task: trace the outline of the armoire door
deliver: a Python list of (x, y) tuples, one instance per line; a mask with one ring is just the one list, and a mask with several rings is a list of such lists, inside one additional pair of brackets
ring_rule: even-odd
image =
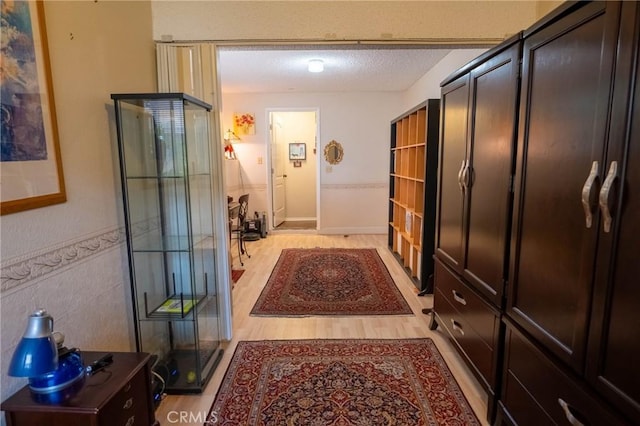
[(506, 268), (505, 264), (511, 208), (511, 189), (510, 185), (514, 159), (516, 131), (516, 115), (518, 104), (520, 42), (517, 37), (518, 42), (471, 71), (470, 76), (471, 91), (470, 140), (468, 151), (467, 166), (462, 174), (462, 181), (466, 194), (466, 206), (465, 229), (463, 233), (463, 276), (497, 306), (501, 306)]
[(463, 254), (464, 188), (462, 182), (462, 174), (466, 164), (467, 129), (469, 93), (468, 74), (457, 79), (443, 87), (441, 97), (441, 139), (439, 160), (440, 162), (436, 230), (436, 256), (451, 267), (461, 273)]
[[(612, 185), (603, 184), (599, 199), (602, 203), (602, 208), (609, 210), (601, 213), (593, 310), (589, 339), (587, 369), (587, 378), (598, 391), (612, 402), (630, 419), (640, 419), (640, 364), (636, 361), (640, 350), (640, 264), (638, 255), (640, 232), (640, 57), (638, 52), (640, 35), (640, 4), (635, 2), (625, 2), (622, 7), (621, 38), (614, 90), (614, 99), (611, 128), (606, 163), (606, 178)], [(605, 219), (610, 213), (612, 219), (609, 224)]]
[(579, 372), (583, 370), (591, 302), (592, 280), (596, 250), (598, 217), (595, 200), (600, 182), (605, 173), (602, 161), (607, 133), (607, 122), (620, 12), (620, 4), (608, 2), (594, 2), (584, 5), (578, 4), (579, 9), (561, 19), (527, 31), (524, 39), (518, 152), (516, 171), (512, 241), (509, 276), (510, 286), (507, 314), (536, 339), (567, 364)]

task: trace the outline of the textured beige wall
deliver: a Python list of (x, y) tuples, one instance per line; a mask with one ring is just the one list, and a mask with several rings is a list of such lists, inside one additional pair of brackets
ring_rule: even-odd
[(546, 0), (544, 1), (538, 1), (536, 7), (536, 17), (537, 19), (541, 18), (550, 12), (564, 2), (563, 0)]
[(26, 383), (24, 379), (9, 378), (6, 373), (12, 353), (26, 326), (27, 316), (37, 308), (47, 309), (55, 319), (55, 330), (65, 333), (67, 345), (85, 350), (129, 350), (132, 342), (126, 259), (122, 238), (122, 208), (112, 141), (111, 124), (112, 112), (110, 94), (114, 92), (155, 91), (155, 56), (152, 38), (150, 3), (145, 1), (87, 1), (53, 1), (44, 3), (61, 151), (68, 201), (62, 204), (4, 216), (1, 221), (2, 277), (1, 311), (1, 400)]
[(537, 2), (531, 1), (208, 1), (153, 0), (153, 27), (154, 39), (159, 40), (164, 36), (171, 36), (175, 40), (235, 40), (239, 39), (274, 40), (376, 40), (429, 39), (444, 41), (500, 40), (530, 25), (536, 18)]

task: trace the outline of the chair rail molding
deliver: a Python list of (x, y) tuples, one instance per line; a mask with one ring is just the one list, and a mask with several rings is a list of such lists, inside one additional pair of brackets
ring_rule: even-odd
[(0, 294), (55, 273), (76, 263), (109, 250), (124, 243), (124, 227), (119, 227), (101, 233), (66, 242), (59, 245), (41, 250), (3, 261), (0, 268)]

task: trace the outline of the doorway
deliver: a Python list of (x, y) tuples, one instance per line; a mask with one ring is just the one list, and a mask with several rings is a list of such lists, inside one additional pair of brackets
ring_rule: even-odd
[(270, 231), (317, 231), (319, 225), (318, 208), (318, 157), (317, 150), (319, 115), (318, 109), (272, 109), (268, 111), (270, 131), (269, 135), (268, 176), (270, 200), (269, 227)]

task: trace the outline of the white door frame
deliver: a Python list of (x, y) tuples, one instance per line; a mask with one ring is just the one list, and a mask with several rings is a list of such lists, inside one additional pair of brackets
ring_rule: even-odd
[[(316, 116), (316, 138), (313, 149), (316, 149), (316, 222), (316, 231), (321, 230), (320, 202), (321, 174), (320, 165), (321, 167), (321, 158), (323, 158), (322, 149), (320, 145), (321, 138), (320, 133), (320, 107), (276, 107), (271, 108), (266, 108), (265, 122), (269, 124), (271, 112), (315, 112)], [(266, 133), (267, 140), (265, 141), (266, 151), (267, 197), (267, 212), (268, 216), (267, 225), (267, 230), (272, 232), (271, 219), (273, 214), (272, 201), (272, 186), (271, 175), (272, 163), (271, 142), (272, 132), (270, 128)]]

